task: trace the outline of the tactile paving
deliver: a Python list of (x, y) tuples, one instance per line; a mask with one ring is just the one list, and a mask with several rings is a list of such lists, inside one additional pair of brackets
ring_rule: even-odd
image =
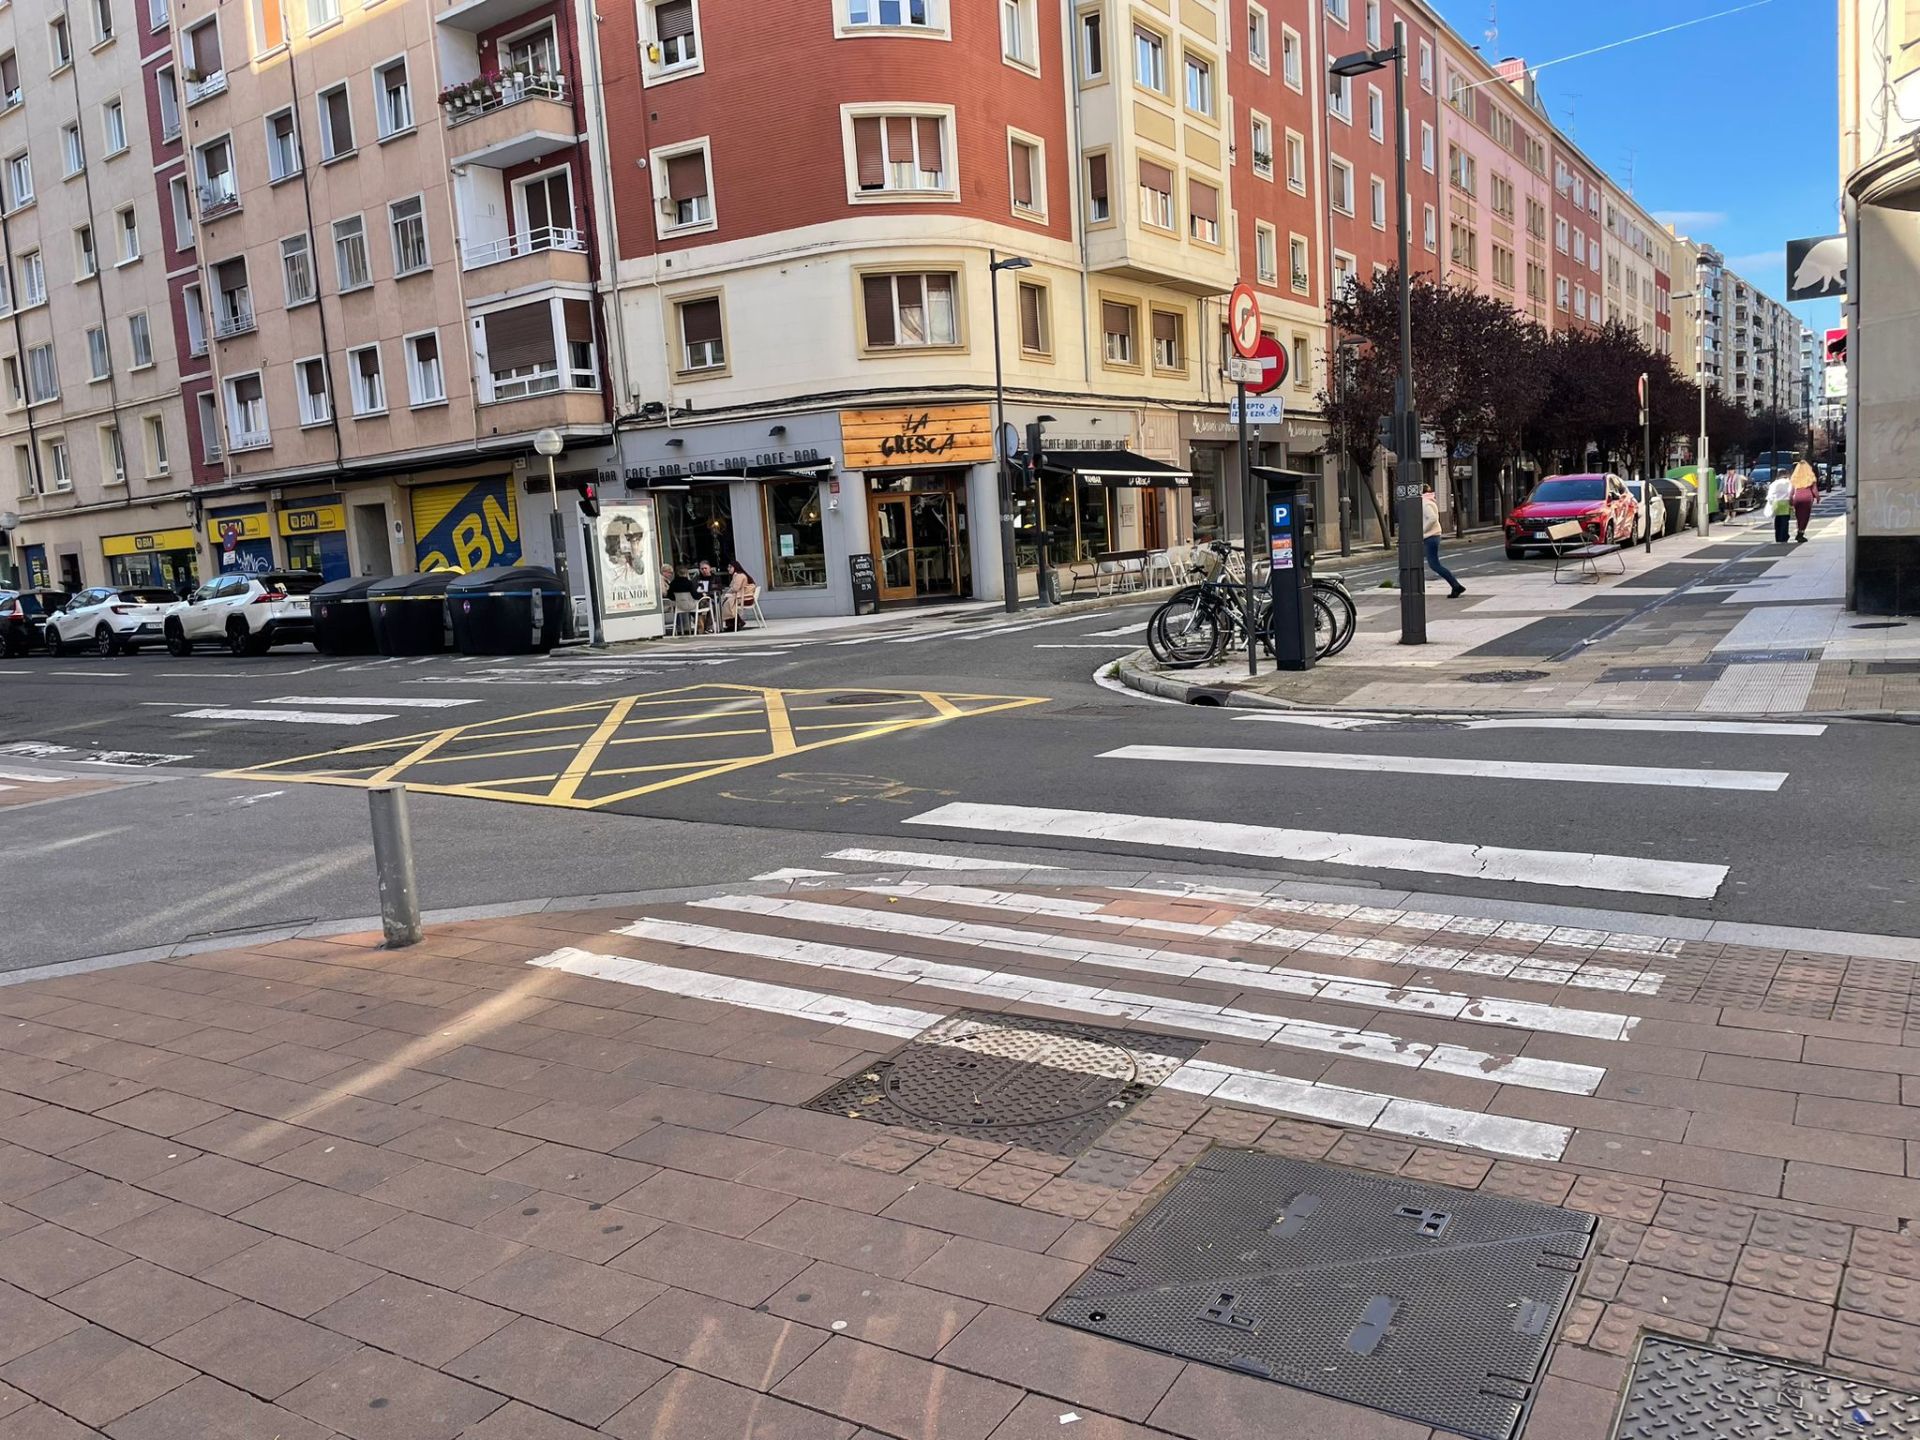
[(1639, 1348), (1615, 1438), (1619, 1440), (1698, 1440), (1702, 1437), (1737, 1437), (1741, 1440), (1909, 1440), (1920, 1433), (1920, 1397), (1826, 1372), (1735, 1355), (1658, 1335), (1647, 1335)]

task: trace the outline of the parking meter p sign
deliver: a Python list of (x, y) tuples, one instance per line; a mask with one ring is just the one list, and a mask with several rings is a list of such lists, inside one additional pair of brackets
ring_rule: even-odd
[(1260, 323), (1261, 318), (1257, 298), (1249, 285), (1242, 282), (1235, 285), (1230, 295), (1228, 311), (1229, 333), (1234, 348), (1241, 357), (1251, 359), (1255, 357), (1261, 336)]

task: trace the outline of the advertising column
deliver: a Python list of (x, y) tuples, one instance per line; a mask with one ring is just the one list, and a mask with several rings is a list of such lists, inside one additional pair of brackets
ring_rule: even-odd
[(594, 526), (594, 563), (597, 567), (604, 640), (609, 643), (664, 635), (654, 507), (649, 500), (602, 501), (601, 512)]

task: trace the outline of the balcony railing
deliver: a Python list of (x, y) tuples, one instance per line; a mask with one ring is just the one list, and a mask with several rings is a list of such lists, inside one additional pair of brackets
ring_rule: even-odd
[(567, 97), (565, 76), (556, 74), (505, 74), (492, 79), (482, 78), (449, 86), (439, 96), (448, 127), (456, 126), (537, 97), (563, 102)]
[(223, 297), (220, 306), (213, 319), (213, 332), (216, 337), (225, 338), (251, 332), (256, 328), (254, 315), (251, 305), (250, 295), (244, 293), (232, 298)]
[(561, 376), (557, 364), (526, 367), (509, 371), (493, 372), (490, 377), (491, 400), (497, 402), (516, 400), (558, 391), (561, 387)]
[(233, 452), (267, 447), (271, 444), (271, 432), (265, 429), (236, 429), (231, 436), (228, 448)]
[(230, 175), (222, 180), (198, 186), (200, 216), (203, 220), (213, 218), (239, 208), (241, 201)]
[(227, 78), (224, 70), (216, 70), (194, 79), (190, 73), (184, 84), (185, 103), (190, 106), (222, 93), (227, 89)]
[(490, 241), (478, 242), (462, 241), (463, 269), (471, 270), (546, 251), (586, 252), (585, 234), (576, 228), (544, 227), (514, 234)]
[(203, 334), (188, 334), (188, 347), (190, 355), (197, 357), (203, 357), (208, 353), (209, 345), (207, 335)]
[(179, 139), (182, 127), (181, 118), (177, 113), (169, 114), (163, 111), (160, 121), (160, 133), (163, 141), (169, 142)]
[(17, 85), (0, 95), (0, 114), (10, 110), (20, 105), (23, 101), (23, 90)]

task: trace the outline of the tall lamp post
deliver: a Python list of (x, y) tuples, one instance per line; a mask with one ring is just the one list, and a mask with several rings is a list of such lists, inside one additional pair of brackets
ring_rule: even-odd
[[(1696, 454), (1696, 493), (1695, 518), (1697, 534), (1704, 539), (1709, 532), (1707, 468), (1708, 462), (1706, 352), (1706, 290), (1704, 273), (1698, 275), (1696, 291), (1675, 293), (1669, 298), (1674, 301), (1692, 299), (1696, 301), (1696, 386), (1699, 398), (1699, 425)], [(1698, 263), (1703, 268), (1707, 263), (1703, 256)]]
[(1412, 350), (1410, 255), (1410, 202), (1408, 186), (1408, 116), (1405, 90), (1407, 45), (1404, 21), (1394, 21), (1394, 45), (1388, 49), (1356, 52), (1331, 61), (1330, 73), (1345, 80), (1393, 66), (1395, 83), (1395, 149), (1398, 202), (1399, 310), (1400, 372), (1396, 387), (1393, 433), (1397, 458), (1392, 502), (1398, 528), (1398, 576), (1403, 646), (1427, 643), (1420, 472), (1421, 430), (1415, 403)]
[(1028, 258), (1013, 256), (1002, 258), (990, 250), (990, 278), (995, 388), (994, 450), (997, 468), (1004, 599), (1004, 609), (1011, 614), (1019, 609), (1017, 562), (1015, 553), (1016, 521), (1013, 490), (1005, 441), (1004, 388), (998, 280), (1000, 271), (1030, 268), (1032, 262)]
[(573, 636), (573, 593), (571, 587), (569, 556), (565, 527), (558, 500), (555, 459), (565, 448), (565, 439), (556, 429), (546, 428), (537, 433), (533, 442), (535, 451), (546, 458), (550, 505), (550, 534), (554, 557), (554, 566), (565, 598), (563, 633), (569, 637)]

